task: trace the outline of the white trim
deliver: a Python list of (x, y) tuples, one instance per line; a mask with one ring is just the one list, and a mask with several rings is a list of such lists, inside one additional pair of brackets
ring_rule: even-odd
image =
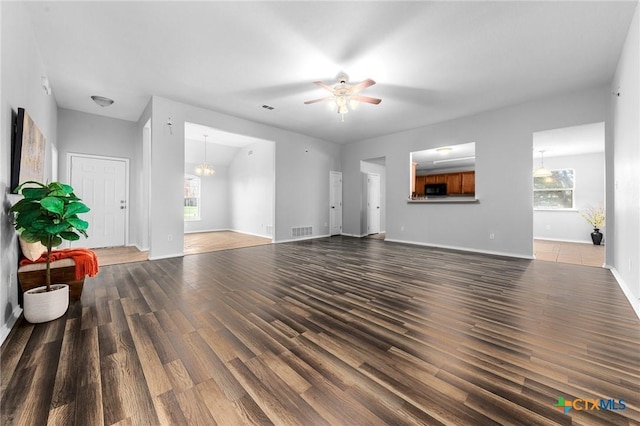
[(615, 268), (608, 265), (603, 266), (611, 271), (619, 286), (630, 303), (632, 308), (639, 319), (640, 319), (640, 299), (636, 299), (633, 294), (629, 287), (619, 273)]
[[(232, 231), (230, 228), (222, 228), (218, 229), (214, 229), (196, 230), (184, 231), (184, 234), (203, 233), (211, 232), (215, 232)], [(235, 231), (233, 232), (237, 232), (239, 231)]]
[[(562, 239), (554, 238), (538, 237), (534, 237), (534, 240), (547, 241), (562, 242), (573, 243), (588, 244), (593, 245), (593, 241), (587, 240), (580, 240)], [(606, 245), (604, 244), (600, 244), (604, 247)]]
[(339, 235), (343, 236), (359, 238), (362, 238), (368, 236), (368, 234), (362, 234), (360, 235), (356, 234), (344, 233), (344, 232)]
[(327, 238), (331, 235), (327, 234), (325, 235), (312, 236), (301, 238), (289, 239), (283, 240), (279, 240), (277, 241), (273, 240), (273, 243), (286, 243), (299, 241), (310, 240), (314, 239)]
[(7, 338), (10, 333), (23, 312), (22, 308), (17, 304), (7, 321), (0, 330), (0, 345), (4, 343), (5, 339)]
[(243, 231), (232, 229), (229, 230), (229, 231), (247, 235), (249, 235), (264, 238), (273, 240), (272, 236), (262, 234), (254, 233)]
[(185, 256), (184, 253), (178, 253), (174, 254), (170, 254), (159, 256), (150, 256), (149, 255), (148, 260), (160, 260), (164, 259), (180, 257), (184, 257)]
[(116, 161), (123, 161), (125, 164), (125, 197), (127, 209), (127, 213), (125, 216), (125, 227), (124, 244), (125, 246), (129, 245), (129, 230), (131, 206), (130, 201), (130, 162), (129, 158), (121, 157), (116, 157), (68, 152), (67, 155), (67, 166), (66, 175), (67, 182), (71, 183), (71, 175), (72, 157), (88, 158), (105, 160)]
[(384, 241), (416, 245), (428, 247), (440, 248), (447, 249), (470, 252), (485, 254), (502, 256), (525, 259), (530, 260), (534, 260), (534, 255), (520, 255), (512, 253), (485, 250), (454, 246), (434, 244), (423, 243), (412, 241), (399, 240), (386, 238)]
[(131, 247), (136, 247), (139, 251), (143, 252), (147, 252), (151, 249), (147, 248), (149, 247), (145, 248), (141, 247), (137, 244), (132, 244)]

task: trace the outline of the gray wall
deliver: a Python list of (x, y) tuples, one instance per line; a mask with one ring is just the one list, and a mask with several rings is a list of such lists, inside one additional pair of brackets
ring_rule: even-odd
[(4, 340), (22, 311), (18, 303), (18, 286), (17, 279), (18, 247), (16, 234), (11, 224), (12, 220), (7, 214), (12, 202), (19, 200), (17, 196), (10, 195), (10, 172), (12, 115), (20, 106), (25, 109), (45, 136), (47, 143), (45, 181), (51, 177), (51, 146), (57, 144), (57, 110), (55, 98), (55, 87), (53, 96), (46, 95), (41, 86), (41, 76), (47, 75), (36, 44), (32, 36), (30, 19), (22, 2), (0, 2), (0, 115), (0, 192), (2, 199), (0, 215), (0, 343)]
[(615, 140), (613, 150), (607, 151), (608, 169), (614, 169), (613, 175), (608, 175), (613, 183), (608, 192), (608, 205), (614, 205), (615, 215), (609, 213), (608, 218), (609, 237), (613, 234), (613, 249), (609, 254), (611, 243), (607, 247), (607, 258), (612, 266), (617, 279), (635, 303), (636, 311), (640, 317), (640, 169), (640, 120), (640, 8), (637, 8), (632, 22), (611, 88), (611, 92), (620, 92), (620, 96), (612, 96), (613, 133)]
[[(150, 258), (154, 259), (181, 255), (183, 251), (184, 229), (182, 209), (184, 161), (184, 146), (182, 142), (185, 122), (194, 122), (229, 132), (275, 141), (275, 228), (274, 241), (291, 239), (291, 226), (313, 226), (314, 236), (329, 235), (329, 170), (341, 170), (340, 147), (336, 144), (185, 104), (154, 96), (148, 109), (152, 118), (152, 130), (151, 155), (153, 159), (150, 174), (151, 211), (163, 211), (162, 215), (150, 215)], [(166, 123), (169, 116), (174, 122), (170, 133)], [(143, 115), (138, 127), (147, 119)]]
[[(231, 218), (230, 220), (229, 167), (217, 165), (210, 163), (214, 168), (216, 172), (215, 176), (205, 177), (201, 177), (201, 219), (194, 221), (184, 221), (184, 233), (223, 230), (230, 230)], [(193, 174), (198, 163), (185, 163), (185, 174)]]
[[(345, 233), (357, 233), (361, 228), (360, 203), (361, 196), (360, 173), (360, 161), (369, 158), (386, 157), (387, 201), (386, 230), (387, 240), (391, 240), (532, 258), (533, 252), (532, 169), (532, 134), (537, 131), (608, 120), (610, 92), (608, 85), (574, 93), (570, 93), (403, 132), (343, 146), (344, 214), (343, 224)], [(476, 142), (476, 196), (481, 201), (477, 204), (407, 204), (410, 173), (410, 152), (441, 146), (468, 142)], [(489, 233), (495, 234), (495, 239), (489, 239)]]
[[(575, 173), (574, 187), (574, 209), (566, 211), (534, 210), (534, 238), (579, 242), (592, 243), (590, 236), (592, 229), (579, 212), (591, 207), (605, 207), (605, 158), (604, 153), (589, 154), (570, 156), (551, 157), (545, 158), (545, 167), (552, 170), (557, 169), (574, 169)], [(533, 162), (533, 168), (539, 167), (539, 159)], [(600, 229), (605, 235), (606, 242), (606, 226)]]
[(230, 166), (231, 186), (230, 200), (231, 216), (231, 227), (234, 231), (271, 238), (273, 237), (274, 196), (275, 174), (274, 166), (275, 156), (275, 143), (267, 141), (255, 143), (242, 148), (234, 158)]

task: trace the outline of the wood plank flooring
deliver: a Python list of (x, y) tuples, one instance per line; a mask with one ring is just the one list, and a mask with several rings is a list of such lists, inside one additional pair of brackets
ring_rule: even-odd
[[(84, 293), (62, 319), (35, 326), (22, 321), (1, 348), (1, 425), (243, 425), (494, 425), (640, 425), (640, 322), (607, 269), (475, 254), (392, 243), (374, 239), (335, 237), (102, 267), (99, 275), (86, 281)], [(585, 410), (578, 399), (624, 399), (625, 409)], [(577, 405), (566, 414), (554, 406), (560, 397)]]

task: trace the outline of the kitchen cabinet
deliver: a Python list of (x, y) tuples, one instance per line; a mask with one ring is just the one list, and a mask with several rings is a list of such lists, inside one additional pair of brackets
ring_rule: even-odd
[(463, 172), (459, 172), (435, 174), (416, 176), (415, 179), (415, 191), (417, 196), (424, 196), (424, 184), (447, 183), (447, 195), (475, 195), (475, 171), (465, 171)]

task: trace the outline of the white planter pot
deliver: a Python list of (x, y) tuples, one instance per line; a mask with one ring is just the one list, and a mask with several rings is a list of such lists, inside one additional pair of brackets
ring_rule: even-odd
[(46, 286), (37, 287), (24, 292), (23, 296), (24, 306), (24, 316), (27, 321), (31, 323), (41, 323), (51, 321), (60, 317), (67, 311), (69, 303), (69, 286), (66, 284), (52, 284), (52, 292), (42, 291), (46, 289)]

